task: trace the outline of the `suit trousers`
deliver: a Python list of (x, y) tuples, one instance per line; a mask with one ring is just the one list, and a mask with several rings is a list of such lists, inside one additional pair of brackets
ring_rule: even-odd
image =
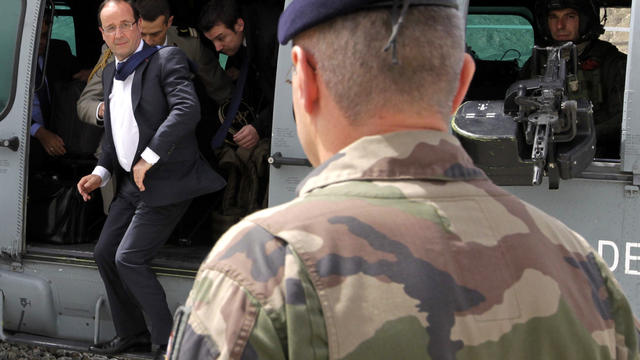
[(152, 343), (162, 345), (167, 344), (172, 324), (172, 315), (167, 304), (165, 292), (149, 264), (159, 249), (166, 241), (191, 202), (191, 199), (164, 206), (150, 207), (140, 200), (140, 192), (128, 172), (117, 178), (121, 183), (115, 198), (95, 249), (94, 256), (101, 276), (105, 286), (115, 328), (118, 336), (125, 337), (141, 333), (148, 330), (144, 315), (148, 318)]

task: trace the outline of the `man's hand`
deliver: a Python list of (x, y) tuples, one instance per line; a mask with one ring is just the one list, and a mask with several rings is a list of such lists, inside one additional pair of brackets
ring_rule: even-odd
[(83, 69), (72, 75), (72, 78), (75, 80), (80, 80), (86, 82), (87, 82), (91, 71), (90, 69)]
[(140, 191), (145, 191), (145, 187), (143, 182), (147, 171), (153, 166), (141, 158), (135, 165), (133, 168), (133, 175), (135, 184), (137, 185)]
[(82, 196), (85, 202), (91, 199), (90, 193), (96, 189), (100, 186), (102, 182), (102, 178), (99, 176), (94, 174), (90, 174), (81, 178), (77, 185), (77, 189)]
[(249, 149), (253, 148), (257, 144), (259, 140), (259, 136), (257, 130), (251, 125), (244, 125), (242, 129), (235, 134), (233, 138), (234, 142), (238, 145), (245, 148)]
[(65, 155), (66, 151), (63, 140), (59, 136), (43, 127), (40, 127), (37, 131), (34, 136), (38, 139), (45, 150), (50, 156), (60, 156)]
[(98, 116), (100, 119), (104, 119), (104, 102), (101, 102), (98, 106)]
[(239, 77), (240, 71), (238, 68), (234, 67), (228, 67), (225, 71), (227, 75), (231, 80), (236, 81)]

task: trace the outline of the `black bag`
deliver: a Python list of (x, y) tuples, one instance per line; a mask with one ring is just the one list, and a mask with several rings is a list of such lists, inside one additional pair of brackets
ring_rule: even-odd
[(68, 180), (62, 180), (56, 173), (39, 173), (30, 182), (31, 187), (28, 208), (28, 231), (27, 236), (30, 241), (66, 244), (91, 242), (96, 239), (104, 221), (104, 215), (102, 211), (102, 203), (99, 190), (93, 193), (90, 201), (84, 202), (76, 187), (76, 182)]

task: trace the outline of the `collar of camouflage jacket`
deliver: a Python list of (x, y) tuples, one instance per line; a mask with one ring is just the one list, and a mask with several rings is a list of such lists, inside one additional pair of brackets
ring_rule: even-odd
[(309, 174), (299, 185), (297, 189), (298, 195), (308, 193), (315, 189), (346, 181), (424, 180), (445, 181), (466, 181), (487, 178), (483, 171), (476, 167), (457, 139), (450, 134), (444, 132), (428, 130), (397, 132), (381, 135), (364, 137), (351, 144), (330, 158)]

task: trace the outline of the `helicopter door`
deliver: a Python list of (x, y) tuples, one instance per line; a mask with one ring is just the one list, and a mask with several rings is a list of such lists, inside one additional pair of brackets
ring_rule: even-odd
[(3, 257), (18, 259), (24, 247), (26, 197), (25, 194), (27, 181), (26, 166), (30, 115), (34, 80), (32, 65), (36, 56), (40, 3), (35, 1), (17, 0), (4, 0), (0, 19), (0, 64), (4, 64), (0, 68), (0, 205), (0, 252)]
[[(293, 117), (293, 113), (290, 80), (292, 66), (291, 59), (291, 43), (279, 47), (274, 100), (274, 108), (272, 132), (271, 149), (269, 160), (270, 165), (269, 184), (269, 207), (274, 206), (290, 200), (295, 196), (295, 190), (299, 182), (310, 172), (311, 168), (297, 136), (296, 125)], [(285, 8), (289, 5), (292, 0), (285, 0)]]

